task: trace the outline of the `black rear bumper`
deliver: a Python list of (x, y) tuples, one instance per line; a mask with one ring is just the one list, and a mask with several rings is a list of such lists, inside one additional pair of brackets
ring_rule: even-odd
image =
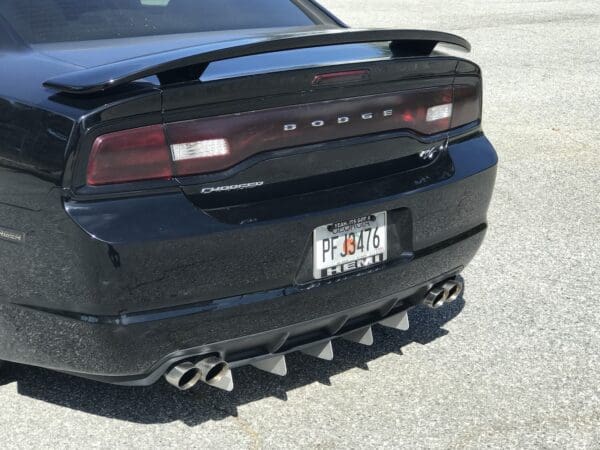
[(476, 253), (484, 238), (486, 228), (480, 227), (408, 263), (389, 266), (313, 288), (292, 287), (179, 308), (128, 315), (106, 317), (65, 315), (17, 305), (0, 305), (0, 325), (3, 358), (71, 373), (98, 381), (129, 385), (148, 385), (157, 381), (172, 364), (178, 361), (207, 354), (218, 354), (235, 367), (272, 354), (288, 353), (308, 344), (337, 337), (408, 309), (421, 302), (429, 288), (434, 284), (457, 275)]
[[(148, 255), (148, 246), (155, 242), (156, 258), (168, 255), (171, 262), (192, 244), (188, 228), (180, 237), (172, 229), (169, 242), (147, 235), (141, 240), (130, 244), (98, 242), (98, 236), (83, 235), (79, 267), (72, 267), (70, 277), (76, 284), (64, 287), (65, 296), (42, 302), (35, 298), (0, 303), (0, 359), (40, 366), (112, 383), (147, 386), (157, 380), (171, 364), (179, 360), (216, 352), (234, 366), (271, 354), (292, 351), (306, 344), (336, 337), (348, 332), (377, 322), (390, 315), (407, 309), (419, 302), (432, 284), (458, 274), (474, 257), (482, 242), (486, 231), (486, 217), (495, 179), (496, 153), (484, 136), (452, 145), (449, 150), (455, 169), (454, 175), (442, 183), (366, 204), (307, 218), (306, 228), (329, 222), (329, 216), (349, 215), (358, 217), (366, 211), (410, 211), (398, 216), (399, 223), (410, 219), (411, 234), (410, 251), (399, 254), (383, 267), (338, 279), (316, 283), (294, 282), (281, 284), (281, 288), (260, 290), (244, 295), (215, 295), (210, 290), (197, 300), (169, 307), (168, 289), (180, 294), (181, 284), (168, 284), (178, 276), (166, 272), (160, 260), (139, 262), (140, 248)], [(122, 293), (118, 299), (106, 294), (105, 268), (95, 262), (108, 254), (118, 278), (111, 278), (110, 288)], [(134, 262), (139, 264), (138, 270), (157, 271), (154, 285), (130, 284)], [(236, 227), (223, 225), (222, 229), (203, 229), (216, 241)], [(181, 264), (182, 276), (192, 277), (195, 267)], [(223, 284), (223, 278), (202, 280), (202, 285)], [(287, 226), (296, 219), (275, 222), (274, 228)], [(211, 248), (205, 234), (201, 238), (205, 249)], [(136, 298), (136, 303), (127, 304), (126, 294)], [(143, 223), (131, 222), (143, 234)], [(282, 271), (294, 261), (282, 260)], [(205, 269), (207, 262), (197, 260), (197, 266)], [(147, 229), (162, 230), (155, 223)], [(85, 293), (77, 300), (72, 293)]]

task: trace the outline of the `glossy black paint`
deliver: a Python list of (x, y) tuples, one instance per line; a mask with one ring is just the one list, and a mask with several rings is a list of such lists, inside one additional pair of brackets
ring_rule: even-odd
[[(164, 45), (163, 63), (187, 43), (168, 38), (155, 42), (81, 44), (80, 48), (49, 45), (30, 48), (0, 30), (0, 228), (23, 237), (20, 241), (0, 237), (0, 359), (47, 367), (105, 381), (139, 385), (151, 383), (175, 360), (215, 352), (236, 364), (277, 351), (287, 351), (312, 340), (331, 337), (417, 303), (427, 287), (445, 277), (454, 276), (473, 258), (484, 237), (498, 158), (477, 122), (438, 136), (419, 136), (405, 130), (265, 153), (222, 173), (164, 181), (91, 189), (83, 182), (89, 149), (94, 136), (110, 131), (207, 115), (457, 83), (480, 86), (481, 74), (475, 63), (441, 54), (407, 58), (396, 57), (388, 47), (375, 44), (344, 45), (247, 56), (258, 49), (253, 44), (244, 51), (224, 50), (240, 57), (212, 64), (200, 82), (163, 86), (153, 76), (88, 96), (65, 95), (43, 86), (45, 80), (149, 54), (154, 45)], [(312, 231), (316, 226), (385, 210), (390, 213), (390, 262), (374, 270), (318, 282), (311, 279)], [(333, 65), (338, 69), (369, 67), (372, 76), (369, 82), (342, 87), (312, 88), (309, 81)], [(263, 190), (213, 198), (201, 198), (200, 187), (247, 181), (259, 178), (268, 181)], [(266, 30), (231, 32), (234, 41), (265, 42), (260, 48), (281, 48), (281, 36), (271, 41)], [(448, 141), (448, 150), (429, 164), (419, 160), (418, 152)], [(204, 46), (222, 47), (223, 33), (208, 33), (188, 39)], [(326, 33), (331, 42), (364, 39), (365, 32), (357, 34)], [(306, 35), (322, 44), (321, 29), (337, 26), (331, 18)], [(383, 32), (391, 41), (406, 34)], [(301, 1), (303, 7), (311, 9), (311, 2)]]
[[(272, 32), (266, 35), (243, 39), (222, 41), (134, 58), (58, 76), (44, 82), (45, 86), (70, 94), (88, 94), (101, 91), (154, 75), (167, 82), (190, 81), (201, 77), (208, 64), (217, 61), (267, 53), (324, 46), (391, 41), (392, 52), (397, 56), (416, 56), (430, 53), (439, 42), (456, 45), (470, 52), (471, 46), (465, 39), (446, 33), (417, 30), (365, 30), (321, 29), (312, 31), (293, 33), (281, 33)], [(179, 73), (182, 68), (185, 73)]]
[[(408, 308), (417, 300), (412, 297), (441, 276), (460, 272), (476, 253), (485, 234), (486, 212), (494, 187), (496, 154), (484, 137), (476, 137), (451, 145), (449, 152), (456, 172), (449, 180), (361, 204), (257, 224), (230, 225), (199, 212), (181, 193), (90, 204), (67, 204), (68, 213), (97, 237), (93, 241), (68, 219), (40, 230), (40, 239), (31, 242), (44, 257), (41, 262), (28, 257), (26, 267), (18, 245), (12, 243), (13, 256), (22, 266), (2, 289), (20, 302), (0, 304), (1, 355), (6, 359), (73, 372), (105, 381), (142, 385), (156, 380), (164, 365), (181, 358), (219, 350), (225, 356), (234, 351), (222, 342), (244, 336), (271, 332), (279, 328), (357, 308), (377, 299), (391, 296), (404, 302), (396, 307)], [(313, 283), (306, 277), (310, 270), (310, 235), (314, 226), (343, 218), (386, 209), (394, 213), (398, 237), (393, 259), (382, 269), (344, 279)], [(45, 275), (22, 281), (17, 277), (36, 269)], [(55, 233), (57, 224), (61, 233), (52, 243), (42, 238)], [(205, 255), (221, 254), (218, 265)], [(48, 211), (43, 212), (44, 219), (54, 222)], [(299, 237), (294, 240), (284, 239), (284, 233)], [(297, 254), (304, 255), (299, 269)]]
[[(242, 171), (249, 170), (256, 174), (256, 168), (251, 169), (259, 160), (309, 151), (328, 150), (336, 146), (353, 146), (358, 139), (322, 143), (301, 149), (297, 148), (265, 153), (244, 161), (232, 169), (217, 173), (158, 182), (96, 187), (86, 186), (85, 172), (88, 162), (89, 151), (95, 138), (99, 135), (120, 130), (168, 122), (183, 121), (200, 117), (215, 116), (341, 98), (362, 96), (404, 90), (421, 89), (454, 83), (478, 86), (480, 82), (479, 68), (470, 62), (470, 72), (462, 73), (457, 70), (462, 61), (442, 56), (434, 58), (389, 59), (390, 52), (382, 53), (378, 46), (370, 50), (372, 55), (378, 55), (382, 60), (336, 65), (335, 70), (347, 70), (369, 67), (371, 75), (369, 80), (355, 85), (323, 88), (317, 87), (307, 90), (316, 75), (331, 68), (291, 69), (285, 73), (260, 74), (231, 79), (219, 79), (205, 83), (179, 84), (162, 88), (160, 94), (156, 91), (140, 93), (132, 98), (114, 102), (88, 115), (82, 120), (80, 128), (85, 135), (81, 138), (78, 149), (70, 154), (70, 159), (64, 178), (64, 184), (71, 198), (80, 199), (104, 198), (113, 195), (141, 193), (161, 187), (169, 191), (180, 186), (199, 185), (237, 178)], [(436, 141), (444, 140), (446, 136), (419, 136), (408, 132), (413, 142), (420, 142), (420, 149)], [(367, 159), (374, 149), (365, 152), (357, 149), (356, 153)], [(376, 137), (371, 136), (367, 141), (386, 139), (392, 135), (381, 135)], [(266, 167), (261, 175), (271, 181), (272, 176)], [(297, 166), (296, 171), (302, 171), (304, 166)], [(341, 57), (349, 57), (344, 52)], [(132, 117), (132, 110), (137, 113)]]

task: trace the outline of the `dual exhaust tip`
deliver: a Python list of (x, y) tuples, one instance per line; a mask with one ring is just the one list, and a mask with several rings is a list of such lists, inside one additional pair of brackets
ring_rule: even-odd
[(165, 374), (165, 378), (168, 383), (180, 390), (185, 391), (192, 388), (201, 382), (213, 387), (229, 391), (233, 390), (233, 380), (230, 367), (224, 360), (214, 356), (202, 359), (195, 363), (190, 361), (183, 362), (173, 367)]
[(437, 309), (458, 299), (461, 295), (464, 289), (464, 284), (461, 280), (455, 279), (449, 279), (433, 287), (427, 294), (424, 301), (425, 305), (433, 309)]

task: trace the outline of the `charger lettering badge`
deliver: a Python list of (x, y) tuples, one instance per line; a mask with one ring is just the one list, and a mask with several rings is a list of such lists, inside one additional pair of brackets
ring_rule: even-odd
[(22, 243), (25, 239), (25, 234), (20, 232), (0, 227), (0, 239), (6, 241), (17, 243)]

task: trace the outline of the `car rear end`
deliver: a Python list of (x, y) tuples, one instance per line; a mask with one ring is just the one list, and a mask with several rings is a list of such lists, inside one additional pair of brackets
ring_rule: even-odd
[[(333, 32), (312, 31), (290, 37), (288, 32), (268, 39), (279, 43), (266, 52), (262, 42), (243, 52), (245, 41), (225, 44), (227, 57), (200, 63), (180, 57), (176, 66), (162, 66), (143, 80), (91, 91), (51, 81), (56, 101), (87, 110), (76, 121), (65, 148), (65, 168), (50, 218), (57, 226), (28, 241), (38, 256), (38, 267), (60, 268), (30, 275), (32, 288), (13, 296), (2, 309), (3, 325), (12, 327), (1, 342), (0, 358), (43, 366), (107, 382), (147, 386), (172, 369), (212, 357), (233, 367), (252, 363), (265, 369), (265, 361), (281, 361), (284, 354), (299, 350), (327, 358), (331, 340), (343, 336), (367, 343), (371, 324), (382, 323), (406, 328), (406, 311), (436, 291), (441, 296), (427, 300), (436, 307), (453, 294), (440, 288), (449, 283), (460, 288), (459, 274), (479, 250), (487, 228), (487, 214), (495, 179), (496, 153), (481, 129), (482, 83), (479, 67), (467, 60), (432, 51), (436, 41), (392, 39), (397, 34), (357, 35), (330, 43), (321, 37)], [(314, 38), (319, 45), (299, 44)], [(86, 80), (74, 71), (75, 80)]]

